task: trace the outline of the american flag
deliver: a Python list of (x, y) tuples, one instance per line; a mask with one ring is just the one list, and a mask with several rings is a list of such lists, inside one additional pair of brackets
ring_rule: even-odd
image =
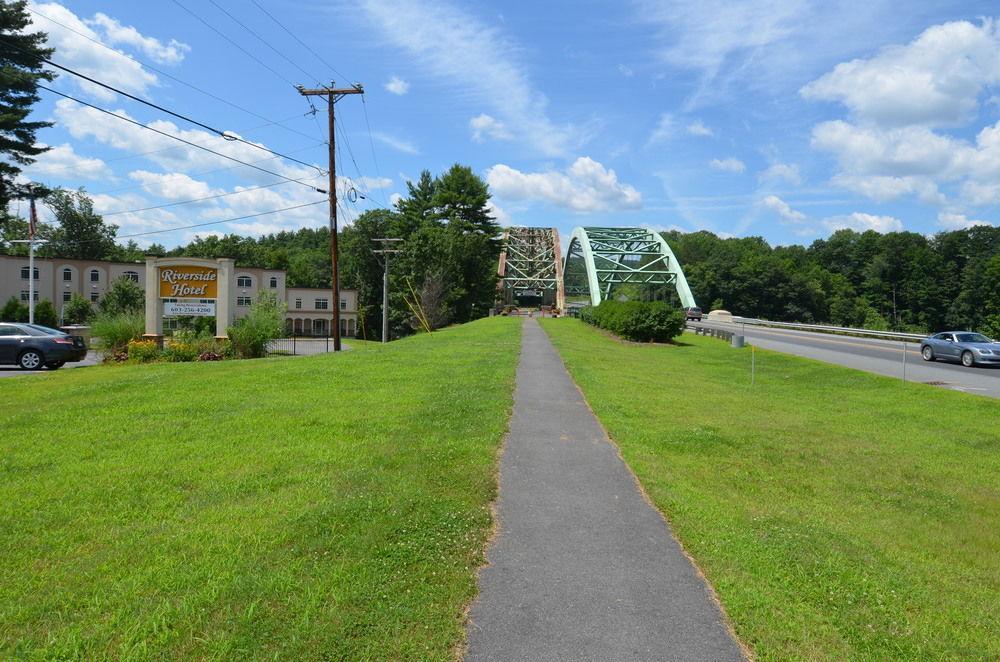
[(29, 235), (29, 239), (34, 239), (37, 229), (37, 212), (34, 198), (30, 198)]

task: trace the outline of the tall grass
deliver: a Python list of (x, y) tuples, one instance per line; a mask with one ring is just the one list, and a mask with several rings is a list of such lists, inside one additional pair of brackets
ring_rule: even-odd
[(141, 338), (145, 329), (144, 316), (140, 313), (127, 312), (115, 314), (99, 314), (92, 323), (92, 330), (93, 336), (101, 340), (100, 346), (103, 352), (107, 353), (124, 350), (128, 345), (129, 341)]

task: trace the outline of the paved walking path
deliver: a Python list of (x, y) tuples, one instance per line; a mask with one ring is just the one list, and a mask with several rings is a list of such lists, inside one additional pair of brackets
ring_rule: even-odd
[(525, 321), (512, 421), (500, 467), (499, 530), (479, 579), (480, 594), (470, 612), (466, 660), (741, 660), (741, 651), (728, 632), (706, 586), (670, 534), (661, 516), (643, 499), (634, 480), (577, 390), (550, 341), (535, 319)]

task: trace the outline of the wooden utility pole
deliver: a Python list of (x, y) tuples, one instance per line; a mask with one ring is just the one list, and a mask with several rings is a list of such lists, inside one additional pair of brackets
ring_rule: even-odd
[(329, 139), (328, 143), (329, 151), (329, 211), (331, 240), (330, 247), (331, 265), (332, 271), (333, 323), (334, 352), (341, 351), (340, 313), (340, 296), (338, 258), (338, 231), (336, 179), (335, 136), (335, 103), (344, 96), (350, 94), (364, 94), (362, 84), (356, 84), (349, 88), (336, 89), (334, 84), (331, 80), (331, 86), (318, 89), (307, 89), (302, 86), (296, 87), (302, 96), (323, 96), (327, 98), (328, 108)]

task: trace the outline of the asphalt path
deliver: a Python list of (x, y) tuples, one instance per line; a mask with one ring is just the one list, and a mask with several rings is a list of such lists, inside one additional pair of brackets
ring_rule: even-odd
[(1000, 367), (982, 366), (967, 368), (959, 364), (940, 361), (926, 362), (921, 359), (918, 343), (844, 336), (797, 330), (704, 321), (690, 324), (722, 329), (745, 335), (747, 342), (761, 348), (792, 354), (900, 379), (904, 378), (904, 355), (905, 359), (905, 376), (908, 380), (1000, 399)]
[(743, 656), (707, 586), (675, 540), (662, 516), (643, 498), (636, 481), (599, 424), (536, 319), (525, 319), (512, 418), (500, 465), (498, 512), (499, 529), (479, 578), (480, 593), (469, 614), (467, 660), (742, 660)]

